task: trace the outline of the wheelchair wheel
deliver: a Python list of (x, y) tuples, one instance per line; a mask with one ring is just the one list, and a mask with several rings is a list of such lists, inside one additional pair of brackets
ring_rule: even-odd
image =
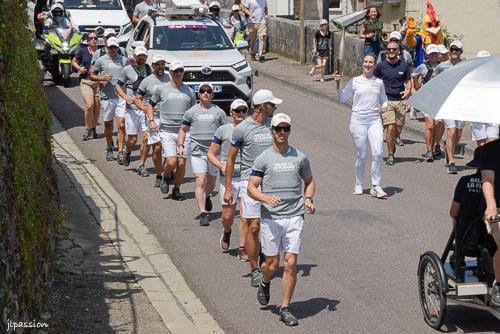
[(424, 317), (425, 322), (434, 329), (438, 329), (443, 325), (446, 316), (447, 290), (447, 278), (439, 257), (433, 252), (429, 251), (422, 255), (418, 267), (418, 285), (420, 302)]

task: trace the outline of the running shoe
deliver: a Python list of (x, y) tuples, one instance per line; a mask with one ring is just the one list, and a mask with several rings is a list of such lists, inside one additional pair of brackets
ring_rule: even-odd
[(429, 162), (433, 162), (434, 160), (433, 152), (429, 150), (425, 153), (424, 157), (425, 159), (425, 161)]
[(355, 195), (362, 195), (363, 193), (363, 187), (360, 185), (355, 185), (353, 193)]
[(127, 167), (130, 165), (131, 158), (131, 154), (130, 152), (126, 152), (123, 159), (123, 165)]
[(415, 109), (413, 108), (411, 108), (410, 113), (410, 118), (411, 120), (415, 120), (417, 119), (417, 115)]
[(261, 279), (258, 288), (257, 295), (257, 299), (260, 304), (264, 306), (268, 304), (270, 299), (270, 282), (265, 285), (264, 284), (261, 277)]
[(404, 142), (398, 137), (396, 138), (395, 139), (395, 145), (400, 146), (404, 146)]
[(456, 166), (454, 162), (452, 162), (448, 165), (447, 169), (447, 173), (450, 174), (457, 174), (457, 170)]
[(184, 197), (178, 188), (173, 188), (172, 191), (172, 199), (178, 201), (180, 201), (184, 200)]
[(82, 141), (87, 141), (91, 139), (92, 137), (92, 133), (90, 129), (85, 129), (82, 135)]
[(254, 287), (258, 287), (260, 283), (261, 277), (261, 270), (258, 268), (256, 268), (251, 270), (251, 286)]
[(135, 170), (135, 172), (139, 175), (143, 177), (148, 177), (150, 175), (148, 171), (147, 170), (144, 165), (139, 165)]
[(210, 225), (209, 220), (209, 214), (206, 212), (202, 212), (199, 217), (199, 222), (200, 226), (208, 226)]
[(117, 159), (117, 163), (121, 165), (124, 165), (124, 155), (125, 155), (123, 150), (121, 151), (119, 151), (118, 154)]
[(157, 177), (154, 182), (154, 188), (159, 188), (161, 187), (162, 179), (161, 177)]
[(249, 260), (247, 252), (245, 247), (239, 247), (238, 250), (238, 258), (243, 262), (248, 262)]
[(265, 58), (262, 54), (260, 57), (259, 55), (259, 62), (263, 63), (264, 61), (265, 63)]
[(163, 194), (168, 194), (169, 190), (169, 182), (167, 178), (168, 177), (163, 176), (161, 184), (160, 189)]
[(92, 138), (94, 139), (98, 139), (99, 137), (99, 136), (95, 128), (92, 128), (91, 130), (92, 134)]
[(491, 292), (492, 304), (496, 306), (500, 306), (500, 284), (496, 283), (498, 284), (493, 285)]
[(205, 210), (208, 212), (212, 211), (213, 207), (212, 202), (209, 195), (206, 196), (205, 206)]
[(110, 147), (108, 148), (107, 148), (105, 152), (106, 152), (106, 160), (108, 161), (112, 161), (114, 160), (114, 156), (113, 149), (114, 148)]
[(443, 152), (442, 151), (440, 145), (436, 145), (435, 150), (434, 148), (433, 155), (434, 159), (436, 159), (442, 157)]
[(280, 310), (280, 320), (284, 322), (287, 326), (294, 326), (298, 325), (298, 322), (297, 318), (293, 315), (288, 307), (281, 307)]
[(389, 154), (388, 159), (387, 157), (386, 164), (389, 165), (394, 165), (395, 163), (395, 159), (394, 154)]
[(220, 246), (223, 251), (227, 251), (229, 249), (230, 245), (230, 243), (231, 231), (230, 231), (226, 233), (223, 229), (220, 239)]
[(383, 190), (381, 186), (377, 185), (373, 185), (370, 190), (370, 194), (375, 197), (380, 199), (385, 198), (387, 197), (387, 193)]

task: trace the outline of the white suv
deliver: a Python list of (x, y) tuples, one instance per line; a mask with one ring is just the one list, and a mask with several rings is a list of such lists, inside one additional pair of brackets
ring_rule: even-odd
[[(135, 47), (143, 44), (148, 50), (149, 60), (153, 54), (159, 54), (164, 56), (167, 62), (167, 67), (172, 60), (177, 59), (183, 62), (185, 67), (184, 82), (196, 91), (201, 82), (211, 82), (214, 86), (214, 102), (226, 111), (233, 100), (240, 98), (248, 102), (250, 102), (253, 85), (252, 69), (246, 59), (238, 50), (248, 47), (247, 42), (238, 42), (237, 48), (232, 42), (219, 24), (207, 16), (193, 14), (193, 10), (185, 11), (176, 9), (168, 11), (152, 11), (150, 16), (143, 17), (135, 29), (132, 37), (127, 45), (127, 53), (132, 54)], [(194, 12), (200, 8), (196, 7)]]

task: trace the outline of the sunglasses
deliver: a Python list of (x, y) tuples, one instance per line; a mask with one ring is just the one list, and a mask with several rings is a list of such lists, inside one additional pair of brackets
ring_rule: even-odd
[(279, 126), (275, 126), (274, 125), (273, 130), (278, 133), (282, 132), (286, 133), (290, 132), (291, 128), (291, 126), (285, 126), (281, 127)]
[(203, 88), (199, 90), (199, 94), (205, 94), (203, 93), (212, 94), (213, 90), (212, 92), (212, 89), (208, 88), (209, 89), (203, 89)]
[(236, 108), (238, 109), (233, 109), (233, 112), (240, 114), (245, 113), (247, 113), (248, 109), (246, 108)]
[(387, 48), (388, 51), (395, 51), (399, 50), (399, 48)]
[(460, 52), (461, 50), (462, 49), (454, 48), (450, 48), (450, 52)]
[(90, 37), (87, 39), (92, 40), (98, 40), (98, 37)]
[(180, 73), (183, 73), (184, 71), (184, 69), (175, 69), (177, 70), (173, 70), (172, 73), (178, 73), (176, 74)]

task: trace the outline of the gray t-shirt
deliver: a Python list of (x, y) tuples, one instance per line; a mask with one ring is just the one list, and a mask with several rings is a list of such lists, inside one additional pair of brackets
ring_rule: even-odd
[[(419, 65), (412, 74), (412, 77), (420, 77), (425, 78), (428, 72), (428, 68), (426, 64), (424, 63), (423, 63)], [(436, 69), (439, 64), (440, 63), (433, 64), (435, 65), (428, 64), (433, 70), (433, 72), (431, 78), (433, 78), (436, 74)]]
[(178, 133), (182, 122), (182, 119), (186, 111), (196, 104), (196, 98), (195, 94), (191, 88), (183, 84), (177, 88), (174, 84), (170, 81), (159, 86), (152, 95), (149, 103), (154, 107), (159, 103), (160, 132)]
[[(219, 127), (215, 133), (212, 142), (221, 145), (220, 158), (221, 163), (227, 163), (227, 158), (231, 144), (231, 140), (233, 131), (235, 127), (232, 123), (228, 123)], [(239, 151), (236, 157), (232, 177), (235, 178), (239, 178), (241, 174), (241, 156)]]
[[(101, 57), (105, 56), (107, 54), (106, 49), (105, 47), (101, 48), (100, 48), (93, 53), (91, 63), (93, 65), (95, 65), (96, 61)], [(126, 57), (127, 57), (127, 53), (126, 51), (123, 47), (119, 47), (119, 55)]]
[(302, 190), (302, 180), (312, 177), (312, 173), (309, 161), (305, 154), (292, 147), (284, 154), (275, 151), (273, 147), (270, 147), (257, 157), (252, 168), (251, 176), (258, 176), (262, 178), (261, 190), (264, 194), (277, 196), (282, 201), (277, 206), (273, 207), (263, 202), (261, 213), (263, 218), (270, 218), (274, 219), (292, 217), (305, 214), (305, 208)]
[(442, 72), (454, 66), (451, 62), (452, 61), (448, 60), (441, 63), (434, 69), (435, 75), (437, 75)]
[(156, 5), (152, 0), (150, 5), (144, 1), (136, 5), (133, 14), (133, 16), (138, 16), (139, 18), (140, 19), (148, 14), (148, 11), (151, 9), (155, 9), (156, 7)]
[[(143, 102), (148, 104), (151, 97), (157, 88), (162, 84), (166, 83), (170, 81), (170, 76), (165, 72), (162, 77), (158, 77), (153, 73), (147, 77), (141, 82), (139, 86), (136, 94), (144, 96)], [(159, 120), (159, 105), (157, 104), (154, 108), (154, 118)]]
[(249, 178), (252, 166), (255, 160), (261, 153), (272, 145), (272, 137), (270, 131), (270, 119), (267, 120), (265, 124), (260, 124), (256, 122), (250, 117), (249, 117), (236, 126), (232, 133), (231, 145), (239, 148), (241, 153), (241, 179), (246, 180)]
[(116, 93), (115, 86), (122, 70), (124, 66), (128, 65), (128, 58), (118, 55), (112, 58), (107, 54), (98, 59), (94, 65), (93, 72), (96, 75), (100, 73), (102, 75), (110, 73), (112, 74), (112, 79), (101, 83), (100, 95), (101, 99), (120, 99), (119, 95)]
[[(126, 87), (126, 93), (128, 97), (134, 100), (139, 86), (144, 79), (148, 76), (147, 74), (149, 70), (147, 69), (147, 65), (141, 69), (135, 68), (129, 64), (123, 68), (120, 74), (117, 79), (117, 84), (119, 84)], [(127, 108), (130, 108), (137, 111), (137, 107), (135, 104), (129, 105), (127, 103)]]
[(227, 117), (224, 111), (213, 103), (207, 108), (202, 107), (201, 104), (197, 104), (186, 111), (181, 123), (190, 127), (191, 147), (191, 154), (194, 156), (206, 156), (208, 152), (208, 149), (215, 133), (220, 126), (227, 123)]

